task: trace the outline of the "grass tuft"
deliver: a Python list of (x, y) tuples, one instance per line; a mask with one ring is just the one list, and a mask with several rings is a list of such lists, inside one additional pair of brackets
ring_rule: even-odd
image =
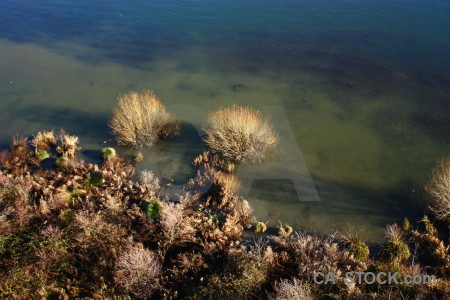
[(179, 123), (172, 114), (167, 111), (165, 107), (157, 97), (150, 91), (146, 91), (142, 93), (130, 92), (119, 97), (118, 107), (114, 111), (112, 118), (109, 125), (119, 144), (132, 147), (143, 146), (151, 146), (159, 140), (172, 136), (178, 133), (179, 129)]
[(268, 120), (264, 118), (260, 112), (249, 107), (244, 107), (233, 105), (232, 107), (219, 109), (210, 113), (209, 118), (204, 128), (206, 135), (204, 138), (205, 143), (214, 151), (219, 153), (225, 158), (232, 161), (241, 162), (249, 162), (260, 161), (264, 156), (267, 150), (276, 144), (278, 139), (271, 125)]

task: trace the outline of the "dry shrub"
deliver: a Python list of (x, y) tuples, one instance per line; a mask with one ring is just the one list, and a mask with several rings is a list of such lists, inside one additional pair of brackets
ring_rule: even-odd
[(119, 144), (134, 147), (144, 145), (151, 146), (160, 139), (163, 139), (177, 133), (179, 129), (179, 123), (172, 114), (167, 111), (165, 107), (157, 97), (150, 91), (146, 91), (142, 93), (130, 92), (119, 97), (119, 102), (118, 107), (114, 110), (112, 118), (109, 125), (115, 135)]
[(227, 173), (232, 173), (235, 169), (235, 164), (231, 162), (220, 157), (220, 155), (216, 153), (211, 153), (210, 151), (206, 151), (201, 154), (195, 158), (193, 164), (196, 169), (200, 169), (201, 170), (206, 168), (210, 168)]
[[(274, 237), (271, 238), (272, 246), (275, 252), (285, 252), (288, 256), (285, 260), (294, 267), (299, 278), (306, 281), (313, 282), (315, 272), (321, 272), (324, 274), (331, 272), (338, 275), (347, 272), (363, 271), (367, 267), (365, 263), (356, 259), (347, 251), (340, 249), (338, 245), (332, 237), (322, 237), (301, 232), (297, 232), (288, 238)], [(320, 287), (324, 289), (332, 288), (332, 286), (324, 285)]]
[(291, 281), (287, 280), (282, 280), (275, 284), (275, 294), (268, 299), (272, 300), (310, 300), (314, 299), (306, 285), (300, 281), (295, 278)]
[(142, 298), (149, 298), (155, 289), (155, 284), (161, 273), (161, 264), (157, 256), (152, 252), (144, 248), (143, 245), (139, 243), (130, 247), (117, 259), (115, 275), (116, 282), (126, 290), (134, 295), (134, 296)]
[(436, 218), (443, 220), (448, 223), (450, 223), (450, 156), (449, 156), (439, 161), (433, 172), (433, 175), (431, 180), (425, 188), (430, 196), (430, 200), (429, 207), (431, 211), (435, 214)]
[(56, 146), (57, 141), (52, 131), (48, 132), (47, 131), (43, 131), (43, 132), (39, 131), (36, 135), (31, 142), (34, 147), (38, 150), (49, 150), (55, 146)]
[(414, 230), (410, 231), (413, 240), (419, 249), (419, 254), (421, 255), (421, 259), (425, 261), (429, 267), (430, 267), (434, 274), (438, 275), (442, 275), (446, 277), (450, 276), (450, 246), (447, 245), (439, 238), (437, 230), (426, 215), (420, 222), (424, 227), (424, 231)]
[(69, 158), (74, 158), (77, 151), (81, 149), (81, 147), (79, 147), (79, 140), (77, 136), (72, 136), (68, 135), (63, 132), (62, 133), (60, 138), (62, 142), (62, 144), (61, 145), (57, 147), (57, 151), (61, 156)]
[(234, 161), (241, 162), (258, 161), (262, 159), (265, 153), (268, 148), (275, 145), (277, 141), (277, 137), (273, 130), (272, 125), (264, 118), (260, 112), (249, 107), (243, 107), (235, 105), (229, 108), (221, 108), (210, 113), (209, 118), (204, 128), (206, 135), (203, 139), (209, 147), (215, 151), (221, 153), (224, 158)]
[(141, 191), (145, 194), (147, 199), (152, 199), (156, 197), (160, 189), (159, 179), (158, 179), (152, 171), (151, 171), (146, 170), (142, 171), (140, 175)]
[(241, 183), (235, 174), (219, 171), (209, 165), (204, 165), (204, 167), (198, 170), (195, 178), (190, 180), (188, 183), (188, 189), (192, 192), (202, 194), (202, 199), (206, 202), (206, 206), (212, 207), (216, 207), (223, 210), (229, 210), (233, 208), (238, 200), (238, 195), (241, 188)]
[(164, 233), (167, 238), (165, 242), (169, 244), (178, 237), (183, 227), (183, 208), (181, 204), (168, 203), (165, 204), (161, 213), (161, 218), (160, 222), (162, 226)]
[(127, 160), (122, 157), (118, 156), (116, 156), (104, 161), (103, 166), (103, 170), (114, 173), (115, 174), (123, 178), (124, 179), (131, 179), (131, 178), (135, 173), (135, 169)]

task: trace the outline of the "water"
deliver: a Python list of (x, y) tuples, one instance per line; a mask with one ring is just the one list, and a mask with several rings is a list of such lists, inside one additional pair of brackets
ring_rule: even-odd
[[(380, 241), (385, 223), (399, 222), (405, 216), (417, 219), (423, 212), (419, 187), (426, 182), (435, 161), (449, 152), (450, 113), (450, 3), (446, 1), (330, 1), (249, 1), (121, 1), (3, 0), (0, 4), (0, 144), (5, 149), (9, 138), (16, 134), (31, 135), (37, 131), (63, 128), (70, 133), (80, 136), (83, 149), (82, 158), (96, 160), (98, 151), (111, 136), (106, 125), (119, 94), (132, 90), (152, 89), (167, 104), (187, 104), (206, 110), (235, 103), (257, 107), (283, 106), (322, 202), (300, 202), (289, 180), (262, 180), (254, 183), (249, 198), (258, 219), (275, 227), (280, 220), (299, 227), (327, 233), (347, 225), (365, 226), (369, 240)], [(182, 184), (192, 173), (191, 160), (204, 149), (194, 127), (185, 123), (183, 136), (145, 151), (146, 160), (137, 167), (141, 169), (151, 166), (155, 156), (162, 175)], [(120, 149), (127, 155), (131, 151)]]

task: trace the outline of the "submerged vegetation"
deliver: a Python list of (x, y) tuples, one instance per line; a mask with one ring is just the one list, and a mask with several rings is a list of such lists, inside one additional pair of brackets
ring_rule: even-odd
[(109, 125), (119, 144), (132, 147), (143, 146), (151, 146), (159, 140), (175, 135), (179, 130), (179, 123), (172, 114), (167, 111), (165, 107), (157, 97), (150, 91), (146, 91), (142, 93), (130, 92), (119, 97), (118, 107), (114, 111), (112, 118)]
[[(267, 150), (278, 141), (270, 123), (258, 112), (247, 107), (234, 106), (213, 111), (205, 127), (205, 143), (211, 148), (194, 159), (195, 175), (182, 190), (168, 192), (151, 171), (142, 171), (138, 180), (134, 180), (135, 163), (143, 160), (142, 153), (138, 153), (133, 162), (126, 160), (110, 147), (101, 149), (102, 165), (97, 165), (80, 161), (76, 155), (80, 148), (77, 137), (62, 132), (57, 139), (52, 132), (40, 132), (31, 140), (17, 136), (11, 140), (11, 149), (0, 152), (0, 298), (30, 298), (63, 299), (81, 297), (95, 298), (176, 299), (405, 299), (445, 298), (449, 292), (450, 260), (448, 239), (443, 239), (434, 225), (426, 215), (415, 227), (405, 218), (402, 228), (396, 224), (387, 226), (386, 233), (389, 242), (378, 251), (372, 251), (365, 242), (361, 230), (349, 229), (338, 238), (297, 231), (287, 224), (280, 223), (277, 236), (263, 233), (277, 231), (254, 218), (249, 203), (239, 195), (241, 184), (235, 173), (236, 164), (261, 160)], [(142, 94), (130, 93), (121, 97), (110, 125), (119, 143), (133, 147), (153, 144), (158, 140), (173, 134), (178, 130), (178, 123), (150, 91)], [(433, 199), (430, 207), (438, 219), (448, 221), (448, 159), (439, 165), (427, 190)], [(395, 273), (400, 282), (378, 283), (350, 282), (341, 276), (349, 272)], [(401, 278), (426, 274), (436, 276), (436, 280), (419, 285), (401, 283)], [(330, 283), (326, 278), (329, 271), (340, 277)], [(54, 159), (54, 168), (42, 162), (48, 159)]]

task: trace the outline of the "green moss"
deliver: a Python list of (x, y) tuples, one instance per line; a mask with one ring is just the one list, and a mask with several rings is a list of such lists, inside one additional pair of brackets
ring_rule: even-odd
[(409, 248), (404, 242), (400, 241), (396, 240), (398, 241), (391, 241), (387, 244), (383, 250), (383, 256), (387, 259), (391, 261), (405, 262), (410, 256), (411, 254)]
[(49, 154), (46, 150), (40, 150), (36, 152), (36, 156), (38, 157), (40, 161), (43, 161), (51, 156)]
[(408, 219), (406, 218), (404, 218), (402, 226), (403, 231), (407, 231), (406, 232), (410, 230), (410, 223)]
[(103, 160), (107, 160), (112, 158), (116, 156), (116, 151), (115, 149), (110, 147), (106, 147), (101, 150), (101, 156)]
[(258, 294), (260, 288), (266, 279), (266, 269), (260, 265), (248, 258), (240, 255), (233, 255), (229, 257), (224, 266), (224, 270), (219, 274), (212, 275), (205, 286), (201, 287), (191, 299), (261, 299), (260, 294)]
[(162, 211), (163, 207), (163, 203), (157, 198), (149, 202), (144, 202), (141, 206), (141, 208), (145, 214), (149, 217), (154, 218), (158, 218), (160, 215)]
[(362, 241), (357, 241), (353, 242), (348, 245), (348, 249), (349, 251), (356, 259), (364, 261), (365, 260), (369, 257), (369, 249), (367, 245)]
[(286, 237), (291, 235), (293, 231), (293, 228), (290, 226), (286, 224), (285, 225), (284, 227), (280, 225), (278, 233), (279, 236)]
[(75, 211), (71, 209), (66, 209), (60, 212), (59, 219), (65, 223), (68, 224), (75, 218)]
[(69, 159), (66, 157), (60, 157), (56, 159), (55, 164), (55, 169), (60, 172), (62, 172), (66, 171), (69, 163)]

